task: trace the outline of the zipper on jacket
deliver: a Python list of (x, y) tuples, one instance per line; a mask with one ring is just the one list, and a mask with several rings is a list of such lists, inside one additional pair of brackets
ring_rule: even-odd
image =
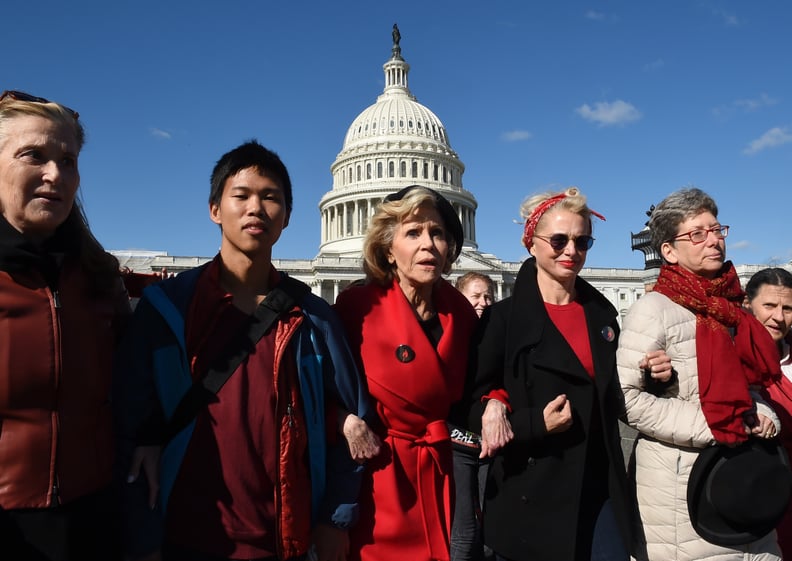
[[(283, 541), (282, 496), (281, 467), (279, 462), (276, 472), (277, 476), (275, 484), (276, 538), (276, 550), (278, 559), (285, 559), (285, 549)], [(282, 403), (280, 398), (289, 394), (288, 389), (281, 386), (288, 385), (280, 379), (280, 364), (283, 360), (283, 349), (279, 355), (276, 349), (276, 354), (274, 364), (274, 384), (276, 401), (275, 408), (276, 414), (278, 421), (278, 442), (277, 444), (279, 453), (282, 445), (281, 440), (281, 418), (279, 414)], [(286, 407), (287, 427), (291, 429), (295, 426), (294, 415), (294, 405), (290, 397)], [(289, 343), (302, 322), (297, 321), (296, 325), (286, 333), (286, 338)], [(285, 322), (290, 326), (287, 319), (281, 317), (280, 321)]]
[(53, 476), (51, 506), (56, 507), (61, 504), (60, 491), (60, 486), (58, 476), (58, 468), (57, 443), (59, 439), (60, 427), (60, 421), (58, 413), (57, 401), (60, 388), (60, 380), (62, 367), (61, 334), (61, 313), (62, 305), (59, 291), (56, 289), (51, 291), (54, 314), (54, 326), (53, 324), (55, 346), (54, 351), (56, 355), (55, 387), (56, 397), (56, 402), (53, 414), (54, 419), (53, 434), (54, 444), (52, 452), (53, 456), (52, 463), (54, 473)]
[(50, 506), (55, 507), (60, 506), (59, 485), (57, 475), (52, 486), (52, 491), (51, 495), (52, 497)]
[(286, 412), (288, 420), (288, 424), (287, 422), (289, 428), (293, 428), (294, 424), (294, 419), (293, 415), (294, 409), (292, 404), (291, 402), (287, 404)]

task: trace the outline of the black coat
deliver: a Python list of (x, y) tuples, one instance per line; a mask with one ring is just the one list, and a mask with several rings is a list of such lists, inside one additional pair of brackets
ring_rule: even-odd
[[(624, 406), (616, 369), (616, 355), (618, 328), (615, 309), (604, 296), (581, 278), (576, 281), (577, 298), (585, 313), (595, 372), (593, 381), (568, 343), (549, 318), (538, 288), (535, 260), (530, 258), (523, 265), (517, 277), (513, 296), (494, 305), (484, 313), (473, 345), (469, 388), (473, 398), (470, 419), (471, 426), (478, 431), (483, 407), (479, 398), (495, 388), (502, 387), (508, 392), (512, 412), (509, 416), (515, 437), (494, 460), (487, 483), (484, 512), (484, 542), (503, 556), (513, 560), (572, 561), (579, 550), (577, 539), (589, 540), (596, 511), (605, 498), (610, 496), (626, 548), (630, 542), (631, 509), (618, 425)], [(543, 414), (544, 406), (560, 394), (566, 394), (573, 410), (573, 424), (567, 431), (552, 435), (546, 433)]]

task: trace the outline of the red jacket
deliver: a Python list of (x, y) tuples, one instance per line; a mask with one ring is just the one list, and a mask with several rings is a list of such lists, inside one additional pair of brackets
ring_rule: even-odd
[(451, 447), (446, 422), (451, 404), (462, 397), (470, 340), (477, 318), (468, 300), (442, 278), (434, 288), (434, 304), (443, 332), (436, 350), (422, 329), (411, 306), (396, 282), (386, 289), (371, 285), (345, 290), (337, 299), (336, 309), (344, 324), (350, 345), (357, 354), (381, 423), (380, 432), (384, 444), (379, 456), (368, 463), (368, 471), (360, 498), (361, 520), (350, 533), (352, 561), (428, 561), (433, 560), (448, 561), (452, 505), (451, 480), (453, 470)]
[(85, 276), (75, 262), (66, 258), (56, 290), (51, 290), (37, 272), (11, 273), (0, 270), (0, 509), (41, 508), (64, 503), (96, 491), (110, 483), (113, 452), (110, 402), (111, 366), (116, 337), (123, 316), (129, 313), (129, 302), (120, 285), (117, 297), (99, 298), (92, 294)]

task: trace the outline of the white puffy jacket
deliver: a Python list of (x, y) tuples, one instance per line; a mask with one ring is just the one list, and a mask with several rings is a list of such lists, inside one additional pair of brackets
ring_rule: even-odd
[[(637, 546), (637, 559), (655, 561), (748, 561), (768, 561), (782, 559), (774, 532), (755, 542), (731, 548), (711, 544), (697, 534), (690, 523), (686, 498), (688, 477), (700, 450), (715, 443), (703, 414), (699, 399), (696, 346), (696, 320), (694, 314), (659, 293), (648, 293), (633, 305), (624, 319), (617, 355), (617, 362), (621, 386), (624, 393), (628, 424), (640, 432), (634, 449), (635, 483), (641, 522), (646, 543)], [(643, 372), (638, 368), (639, 361), (648, 351), (664, 349), (671, 359), (677, 380), (653, 394), (647, 391)], [(757, 403), (760, 412), (773, 419), (778, 430), (780, 426), (777, 416), (763, 403)]]

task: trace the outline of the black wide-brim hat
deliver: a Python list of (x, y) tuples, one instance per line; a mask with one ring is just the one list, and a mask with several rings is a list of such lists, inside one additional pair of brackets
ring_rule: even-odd
[(435, 207), (443, 220), (445, 228), (450, 236), (454, 239), (455, 245), (455, 250), (452, 261), (456, 260), (461, 252), (464, 240), (464, 231), (460, 220), (451, 203), (442, 195), (433, 189), (420, 185), (410, 185), (394, 193), (387, 195), (384, 200), (388, 202), (396, 201), (400, 200), (410, 192), (416, 189), (424, 189), (433, 195), (435, 200)]
[(754, 438), (750, 438), (747, 442), (735, 447), (713, 446), (703, 450), (695, 461), (689, 477), (687, 493), (688, 509), (692, 526), (701, 537), (713, 544), (727, 546), (746, 544), (762, 538), (773, 530), (785, 513), (792, 495), (792, 472), (787, 454), (777, 441)]

